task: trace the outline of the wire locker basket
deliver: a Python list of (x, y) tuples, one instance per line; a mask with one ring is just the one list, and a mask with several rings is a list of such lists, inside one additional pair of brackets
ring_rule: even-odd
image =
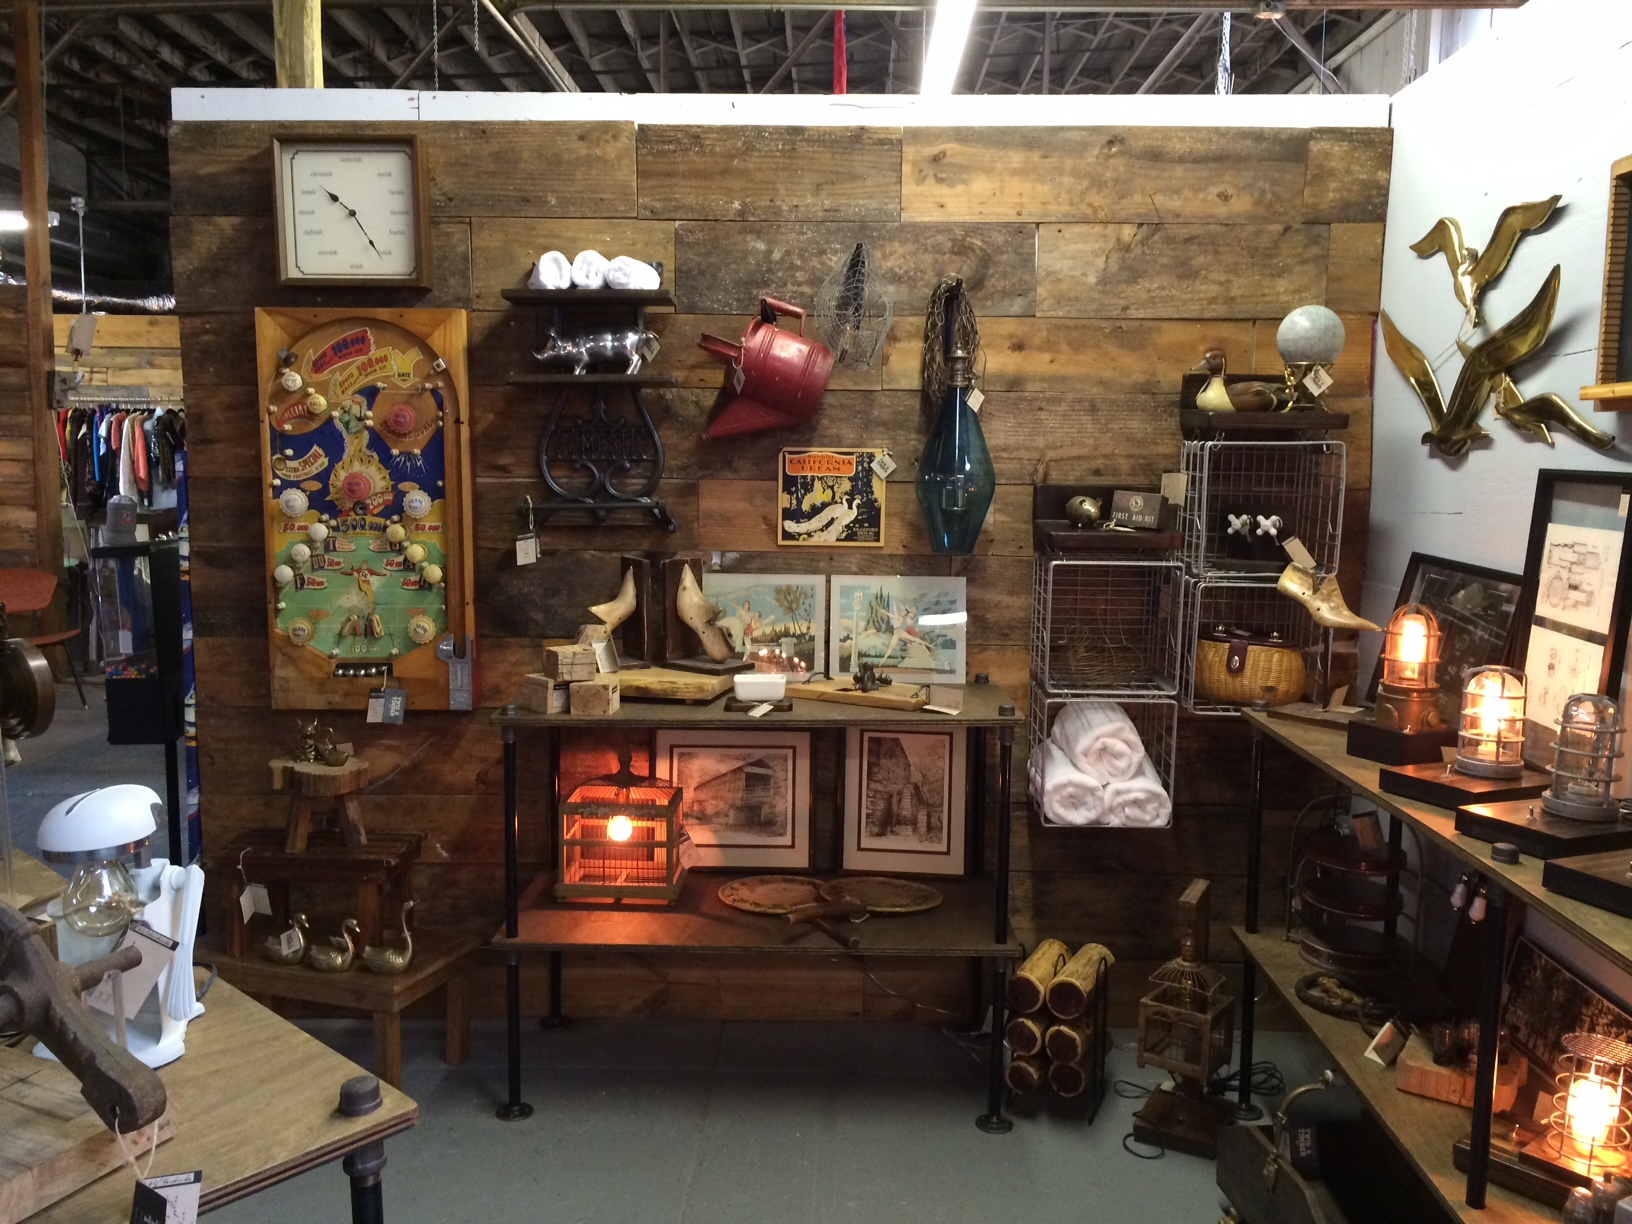
[(1279, 573), (1285, 566), (1284, 541), (1297, 536), (1313, 556), (1320, 574), (1335, 572), (1338, 563), (1345, 481), (1345, 445), (1335, 441), (1265, 441), (1189, 440), (1182, 443), (1182, 465), (1189, 491), (1181, 513), (1184, 563), (1192, 576), (1235, 572)]
[(1242, 705), (1217, 701), (1197, 692), (1198, 655), (1202, 635), (1221, 629), (1246, 631), (1256, 636), (1277, 635), (1281, 644), (1302, 654), (1306, 671), (1312, 671), (1317, 635), (1312, 621), (1301, 605), (1278, 592), (1273, 580), (1244, 574), (1184, 578), (1184, 633), (1179, 698), (1185, 708), (1193, 713), (1212, 716), (1238, 716)]
[(1177, 691), (1182, 632), (1182, 567), (1173, 560), (1124, 558), (1060, 559), (1039, 555), (1035, 561), (1031, 653), (1032, 676), (1052, 696), (1173, 696)]
[[(1146, 697), (1120, 697), (1112, 699), (1129, 717), (1138, 733), (1159, 781), (1169, 796), (1173, 797), (1176, 774), (1178, 702), (1174, 698)], [(1028, 760), (1033, 771), (1040, 770), (1044, 758), (1040, 748), (1047, 739), (1059, 710), (1077, 698), (1066, 698), (1050, 695), (1034, 684), (1031, 691), (1028, 715)], [(1053, 825), (1043, 814), (1034, 772), (1030, 789), (1034, 809), (1045, 824)]]

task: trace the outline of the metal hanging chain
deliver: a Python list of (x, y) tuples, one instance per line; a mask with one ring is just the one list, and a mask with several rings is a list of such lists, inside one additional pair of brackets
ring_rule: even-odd
[(472, 34), (473, 47), (478, 56), (481, 54), (481, 41), (479, 0), (471, 0)]
[(1215, 95), (1230, 95), (1233, 87), (1233, 75), (1231, 55), (1232, 14), (1225, 10), (1221, 15), (1220, 44), (1215, 85)]
[[(946, 321), (946, 301), (954, 290), (962, 290), (962, 279), (953, 275), (943, 278), (932, 294), (926, 314), (922, 364), (922, 379), (923, 391), (932, 408), (938, 408), (949, 384), (949, 369), (943, 352)], [(968, 293), (958, 292), (957, 297), (957, 313), (953, 323), (953, 346), (969, 353), (972, 371), (976, 368), (979, 345), (978, 323)]]
[(440, 92), (439, 61), (440, 48), (439, 43), (439, 5), (438, 0), (432, 0), (431, 8), (432, 20), (432, 51), (433, 73), (433, 91)]

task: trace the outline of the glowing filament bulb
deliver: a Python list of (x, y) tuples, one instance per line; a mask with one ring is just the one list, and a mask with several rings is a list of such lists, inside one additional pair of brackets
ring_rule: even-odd
[(1397, 646), (1400, 680), (1417, 680), (1421, 678), (1421, 668), (1427, 657), (1428, 633), (1426, 622), (1421, 617), (1412, 615), (1401, 619)]
[(607, 825), (607, 835), (610, 840), (621, 842), (629, 840), (633, 833), (634, 827), (630, 818), (624, 815), (617, 815), (610, 818)]
[(1597, 1076), (1590, 1075), (1573, 1080), (1568, 1090), (1566, 1111), (1568, 1131), (1581, 1155), (1588, 1155), (1605, 1142), (1619, 1110), (1620, 1093), (1618, 1088)]

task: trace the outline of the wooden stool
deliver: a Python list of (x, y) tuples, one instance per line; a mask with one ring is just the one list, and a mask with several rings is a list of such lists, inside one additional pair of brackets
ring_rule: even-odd
[(353, 756), (340, 766), (282, 758), (270, 761), (273, 791), (293, 790), (285, 844), (286, 850), (292, 854), (306, 851), (311, 827), (312, 801), (317, 798), (334, 800), (339, 816), (339, 828), (347, 847), (361, 847), (368, 843), (355, 795), (367, 785), (370, 777), (369, 763)]

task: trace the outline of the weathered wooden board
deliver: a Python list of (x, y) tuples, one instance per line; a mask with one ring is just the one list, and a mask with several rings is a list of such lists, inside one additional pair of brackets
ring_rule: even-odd
[[(471, 224), (471, 307), (482, 310), (530, 312), (514, 307), (501, 296), (504, 289), (523, 288), (538, 257), (548, 250), (560, 250), (569, 261), (586, 248), (597, 250), (609, 259), (623, 255), (664, 266), (664, 286), (675, 283), (675, 224), (670, 221), (640, 221), (628, 219), (494, 216), (474, 217)], [(538, 312), (547, 326), (549, 311)]]
[(1310, 134), (1306, 183), (1303, 194), (1303, 216), (1306, 221), (1381, 223), (1386, 220), (1393, 138), (1391, 128), (1366, 128), (1362, 129), (1315, 129)]
[[(178, 317), (171, 315), (102, 315), (98, 317), (94, 340), (95, 346), (100, 348), (180, 349)], [(61, 352), (67, 343), (69, 330), (77, 315), (72, 313), (56, 313), (53, 318), (55, 347)]]
[(1328, 226), (1285, 224), (1200, 225), (1124, 223), (1120, 224), (1050, 224), (1039, 227), (1036, 315), (1081, 318), (1191, 318), (1244, 319), (1285, 312), (1325, 296)]
[(1087, 128), (1018, 128), (906, 128), (903, 136), (902, 219), (912, 221), (1077, 221), (1169, 223), (1191, 221), (1301, 221), (1307, 132), (1287, 129)]
[(758, 221), (895, 221), (901, 216), (902, 140), (900, 129), (874, 128), (641, 125), (635, 138), (638, 154), (638, 214), (641, 218)]
[(762, 296), (772, 296), (813, 311), (818, 289), (850, 256), (857, 242), (869, 243), (872, 270), (897, 310), (921, 308), (943, 275), (960, 275), (979, 316), (1032, 315), (1037, 307), (1038, 257), (1036, 226), (1024, 224), (1003, 225), (681, 222), (674, 230), (679, 311), (700, 314), (753, 312)]
[(823, 680), (812, 680), (804, 684), (788, 686), (788, 696), (802, 700), (819, 701), (904, 711), (921, 710), (928, 700), (927, 691), (923, 686), (904, 683), (897, 683), (873, 692), (862, 692), (856, 689), (852, 680), (846, 676)]
[(1379, 223), (1339, 223), (1331, 225), (1324, 304), (1339, 312), (1374, 314), (1379, 310), (1382, 250), (1384, 225)]
[(732, 689), (732, 681), (730, 676), (717, 676), (653, 666), (648, 668), (620, 671), (617, 676), (622, 698), (626, 700), (651, 700), (693, 702), (708, 702)]

